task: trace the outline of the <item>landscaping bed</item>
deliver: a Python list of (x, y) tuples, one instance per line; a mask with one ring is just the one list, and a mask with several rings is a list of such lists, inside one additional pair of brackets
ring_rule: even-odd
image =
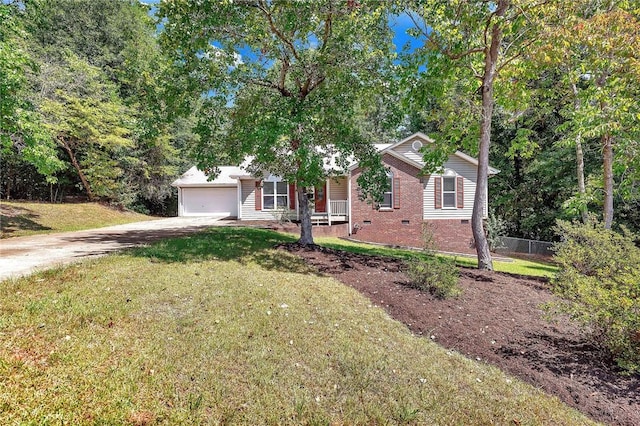
[(356, 254), (317, 246), (305, 248), (295, 244), (282, 244), (281, 248), (300, 256), (320, 271), (356, 289), (371, 299), (373, 304), (383, 307), (392, 317), (404, 323), (415, 333), (479, 361), (495, 365), (519, 378), (543, 389), (597, 420), (616, 425), (640, 425), (640, 379), (638, 375), (624, 376), (610, 360), (603, 360), (598, 351), (581, 337), (576, 327), (564, 319), (550, 324), (539, 306), (553, 298), (545, 280), (462, 268), (460, 279), (464, 294), (456, 299), (440, 300), (429, 294), (410, 287), (408, 279), (403, 272), (404, 265), (401, 260)]

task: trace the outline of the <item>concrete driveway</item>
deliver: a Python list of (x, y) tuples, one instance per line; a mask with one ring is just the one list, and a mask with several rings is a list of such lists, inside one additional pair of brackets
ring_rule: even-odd
[(214, 226), (228, 225), (236, 222), (225, 220), (221, 217), (176, 217), (119, 225), (89, 230), (4, 239), (0, 240), (0, 281), (9, 278), (23, 276), (39, 270), (67, 264), (90, 257), (95, 257), (126, 248), (146, 244), (163, 238), (187, 235)]

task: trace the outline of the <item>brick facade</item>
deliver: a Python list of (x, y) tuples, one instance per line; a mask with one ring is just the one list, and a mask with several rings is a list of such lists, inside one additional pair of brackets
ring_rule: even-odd
[(388, 244), (416, 247), (423, 247), (422, 229), (423, 217), (423, 185), (418, 174), (420, 170), (386, 153), (383, 157), (383, 162), (393, 171), (393, 177), (399, 179), (399, 198), (396, 193), (393, 198), (399, 199), (399, 208), (385, 209), (374, 209), (372, 205), (358, 199), (357, 179), (362, 171), (358, 168), (352, 172), (351, 187), (352, 200), (351, 205), (352, 231), (352, 238), (360, 240)]
[(437, 249), (443, 251), (457, 253), (476, 254), (475, 247), (473, 243), (473, 236), (471, 226), (471, 220), (461, 219), (443, 219), (439, 220), (433, 220), (425, 221), (426, 228), (433, 236), (433, 241)]
[(470, 221), (465, 219), (443, 219), (423, 221), (423, 197), (424, 185), (418, 175), (420, 170), (386, 153), (383, 157), (383, 162), (390, 167), (394, 178), (399, 178), (399, 198), (396, 193), (393, 197), (400, 200), (399, 208), (376, 210), (372, 205), (358, 199), (357, 179), (362, 171), (358, 168), (352, 172), (351, 187), (352, 200), (351, 204), (352, 232), (351, 237), (356, 240), (410, 247), (424, 247), (423, 225), (431, 233), (436, 250), (458, 253), (475, 253)]

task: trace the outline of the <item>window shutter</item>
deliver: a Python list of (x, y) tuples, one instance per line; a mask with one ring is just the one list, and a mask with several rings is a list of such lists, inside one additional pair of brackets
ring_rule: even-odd
[(255, 181), (255, 210), (262, 210), (262, 192), (261, 181)]
[(399, 209), (400, 207), (400, 179), (398, 178), (394, 178), (393, 181), (393, 205), (394, 209)]
[(295, 184), (289, 184), (289, 206), (290, 210), (295, 210), (296, 206), (296, 195)]
[(464, 208), (464, 179), (462, 176), (458, 176), (457, 179), (457, 186), (456, 190), (457, 200), (457, 208), (460, 209)]
[(441, 209), (442, 207), (442, 178), (438, 176), (434, 177), (434, 208), (437, 209)]

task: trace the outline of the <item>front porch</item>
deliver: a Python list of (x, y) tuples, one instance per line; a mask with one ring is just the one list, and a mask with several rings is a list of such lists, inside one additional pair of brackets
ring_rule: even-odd
[(349, 219), (349, 201), (348, 178), (345, 176), (340, 176), (327, 179), (323, 184), (315, 187), (312, 195), (311, 210), (311, 219), (313, 225), (330, 225), (343, 223), (347, 223)]
[(311, 214), (312, 225), (329, 225), (348, 222), (348, 200), (330, 200), (326, 205), (326, 211), (318, 211), (314, 208)]

